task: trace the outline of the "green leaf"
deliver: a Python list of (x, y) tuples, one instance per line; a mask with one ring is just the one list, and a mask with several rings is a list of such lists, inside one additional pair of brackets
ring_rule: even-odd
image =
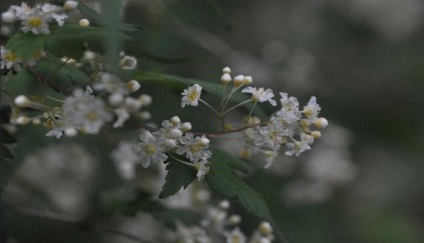
[(46, 37), (46, 35), (36, 35), (32, 33), (26, 33), (26, 34), (19, 31), (9, 39), (6, 45), (6, 47), (19, 57), (24, 60), (27, 60), (42, 49), (44, 48)]
[(284, 241), (284, 237), (282, 233), (273, 221), (271, 214), (265, 201), (262, 196), (247, 185), (236, 173), (232, 167), (235, 165), (239, 166), (240, 162), (235, 158), (227, 154), (221, 153), (214, 153), (210, 159), (210, 172), (205, 176), (210, 188), (226, 196), (231, 199), (237, 200), (247, 211), (247, 212), (252, 214), (263, 220), (270, 222), (277, 234), (278, 238), (282, 241)]
[(50, 87), (59, 92), (67, 94), (76, 86), (83, 87), (87, 85), (90, 80), (90, 77), (79, 69), (70, 65), (65, 65), (58, 59), (52, 58), (44, 58), (38, 61), (34, 67), (28, 68), (29, 72), (47, 83)]
[[(210, 149), (213, 155), (212, 155), (214, 160), (222, 161), (226, 161), (227, 165), (234, 169), (244, 173), (247, 173), (251, 171), (255, 168), (249, 164), (248, 164), (242, 160), (235, 157), (234, 157), (223, 150), (220, 149), (216, 147), (210, 147)], [(232, 159), (227, 159), (230, 158)]]
[(16, 143), (16, 139), (9, 134), (5, 129), (1, 128), (0, 129), (1, 142), (0, 145), (0, 200), (4, 189), (4, 188), (7, 184), (7, 179), (9, 174), (10, 166), (10, 162), (13, 158), (13, 156), (10, 150), (5, 144), (7, 144)]
[(159, 198), (165, 198), (175, 194), (183, 187), (185, 189), (196, 177), (196, 170), (189, 166), (180, 163), (175, 161), (172, 161), (167, 164), (166, 169), (169, 171), (165, 179), (166, 181), (162, 188)]
[(12, 144), (17, 142), (17, 140), (7, 132), (4, 128), (0, 127), (0, 139), (2, 140), (0, 140), (2, 144)]
[[(220, 82), (208, 82), (200, 80), (183, 78), (171, 75), (155, 73), (140, 72), (136, 72), (133, 78), (140, 81), (155, 82), (160, 82), (164, 84), (168, 85), (172, 88), (181, 91), (191, 85), (198, 84), (203, 87), (204, 90), (209, 93), (217, 96), (222, 98), (222, 87)], [(237, 92), (232, 95), (231, 100), (236, 103), (240, 103), (250, 98), (243, 94)], [(253, 113), (260, 118), (263, 119), (267, 117), (266, 113), (259, 107), (257, 105)], [(244, 105), (249, 111), (252, 107), (253, 103), (247, 103)]]

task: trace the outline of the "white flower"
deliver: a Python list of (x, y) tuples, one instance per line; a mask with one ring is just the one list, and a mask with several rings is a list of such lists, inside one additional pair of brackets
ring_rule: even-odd
[(135, 165), (139, 160), (136, 153), (134, 152), (132, 143), (127, 141), (122, 141), (117, 148), (113, 151), (112, 152), (111, 156), (118, 170), (118, 171), (124, 179), (133, 179), (135, 176)]
[(43, 124), (45, 128), (51, 129), (47, 134), (46, 132), (46, 136), (51, 137), (49, 136), (54, 136), (58, 139), (62, 137), (64, 134), (68, 135), (69, 131), (73, 128), (72, 125), (67, 122), (64, 118), (64, 112), (62, 108), (58, 107), (54, 107), (53, 109), (48, 112), (45, 113), (44, 116), (46, 119), (45, 123)]
[(224, 232), (224, 236), (226, 237), (226, 243), (246, 243), (246, 236), (240, 230), (237, 226), (235, 229), (230, 232)]
[(280, 92), (280, 96), (281, 96), (280, 102), (282, 107), (281, 110), (276, 113), (275, 117), (279, 120), (288, 125), (292, 125), (301, 118), (301, 115), (299, 109), (299, 103), (297, 99), (298, 98), (292, 97), (294, 96), (288, 97), (288, 93)]
[(186, 157), (193, 163), (197, 163), (200, 160), (206, 160), (211, 157), (212, 153), (208, 150), (207, 149), (209, 144), (209, 140), (203, 135), (202, 137), (196, 137), (191, 133), (186, 133), (185, 136), (184, 136), (179, 139), (180, 143), (184, 145), (183, 147), (178, 148), (176, 152), (181, 155), (185, 153), (186, 153)]
[(314, 96), (312, 96), (308, 103), (304, 108), (302, 112), (306, 115), (305, 116), (311, 120), (315, 120), (315, 119), (318, 115), (321, 109), (319, 105), (318, 105), (316, 101), (316, 97)]
[(14, 53), (3, 46), (1, 46), (1, 65), (0, 63), (1, 69), (12, 69), (16, 71), (20, 69), (22, 67), (18, 64), (20, 63), (20, 58), (15, 54)]
[(259, 88), (259, 89), (251, 87), (246, 87), (240, 92), (245, 93), (251, 93), (252, 95), (252, 100), (255, 102), (264, 102), (269, 101), (273, 107), (277, 105), (276, 101), (272, 99), (274, 96), (273, 91), (270, 89), (269, 88), (265, 90), (264, 88)]
[(288, 150), (284, 153), (287, 155), (292, 156), (294, 153), (297, 157), (298, 156), (303, 152), (311, 149), (310, 144), (312, 144), (314, 140), (314, 137), (310, 135), (304, 134), (306, 133), (301, 133), (301, 141), (296, 141), (293, 143), (288, 143), (287, 146)]
[(68, 16), (64, 13), (63, 12), (63, 8), (58, 6), (47, 3), (46, 3), (41, 6), (41, 9), (45, 16), (48, 16), (56, 20), (56, 21), (59, 26), (63, 26), (64, 22), (64, 18), (65, 20)]
[(137, 65), (137, 59), (133, 56), (129, 56), (125, 55), (125, 57), (124, 55), (120, 61), (120, 65), (122, 69), (129, 70), (135, 69)]
[(153, 160), (154, 163), (155, 162), (163, 162), (168, 158), (164, 153), (164, 149), (163, 144), (165, 140), (161, 138), (157, 138), (151, 134), (151, 133), (147, 131), (140, 135), (140, 140), (143, 141), (134, 146), (134, 150), (137, 154), (141, 160), (141, 163), (143, 167), (147, 168)]
[(196, 84), (184, 90), (182, 94), (183, 96), (181, 104), (181, 106), (184, 108), (186, 104), (187, 105), (198, 106), (198, 101), (200, 97), (202, 88), (200, 85)]
[(22, 16), (22, 25), (21, 30), (25, 33), (29, 32), (30, 31), (35, 34), (46, 34), (46, 35), (50, 33), (48, 22), (49, 21), (50, 21), (51, 16), (47, 15), (44, 14), (41, 10), (37, 8), (33, 8), (26, 14)]
[(278, 150), (283, 142), (287, 141), (286, 140), (285, 138), (292, 135), (290, 130), (288, 129), (284, 129), (284, 127), (277, 123), (272, 123), (267, 126), (264, 126), (257, 129), (257, 133), (254, 139), (254, 144), (257, 145), (266, 146), (267, 149), (274, 150)]
[(124, 122), (130, 117), (130, 116), (126, 109), (122, 108), (118, 108), (120, 109), (115, 109), (114, 111), (118, 118), (113, 125), (114, 128), (122, 127)]
[(198, 171), (196, 177), (197, 175), (198, 180), (200, 181), (204, 179), (205, 175), (207, 175), (210, 169), (209, 165), (208, 167), (209, 162), (206, 160), (201, 160), (201, 161), (195, 164), (194, 165), (194, 166), (197, 170)]
[(81, 127), (85, 129), (87, 133), (96, 134), (104, 124), (107, 121), (111, 120), (112, 118), (111, 114), (106, 111), (104, 104), (101, 100), (91, 95), (92, 91), (88, 86), (86, 92), (81, 91), (83, 90), (78, 89), (74, 91), (72, 96), (68, 97), (63, 104), (63, 108), (66, 121), (70, 124), (76, 127)]

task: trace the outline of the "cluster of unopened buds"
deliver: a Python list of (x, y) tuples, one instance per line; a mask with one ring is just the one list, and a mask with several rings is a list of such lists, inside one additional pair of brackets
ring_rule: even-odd
[[(219, 116), (223, 126), (223, 131), (215, 133), (207, 133), (207, 135), (223, 135), (238, 132), (244, 134), (243, 139), (244, 147), (241, 152), (241, 157), (246, 158), (251, 157), (253, 153), (260, 153), (264, 154), (267, 162), (265, 167), (269, 168), (282, 149), (287, 156), (297, 155), (298, 156), (303, 152), (311, 149), (313, 141), (321, 137), (321, 132), (317, 129), (322, 129), (328, 126), (328, 122), (324, 117), (319, 117), (320, 107), (317, 103), (316, 98), (312, 96), (306, 106), (300, 109), (298, 100), (294, 97), (289, 97), (287, 93), (280, 92), (280, 108), (276, 111), (268, 118), (262, 121), (258, 117), (252, 116), (255, 108), (258, 103), (268, 102), (273, 106), (277, 106), (277, 102), (274, 99), (274, 94), (271, 89), (259, 88), (249, 86), (253, 81), (251, 76), (247, 76), (239, 75), (232, 78), (230, 68), (225, 67), (221, 79), (223, 86), (223, 92), (220, 109), (216, 109), (200, 98), (202, 89), (200, 85), (196, 84), (184, 90), (181, 105), (183, 108), (187, 105), (198, 106), (199, 102), (204, 104), (211, 109)], [(248, 103), (253, 103), (252, 107), (249, 114), (244, 120), (240, 127), (235, 129), (228, 129), (228, 124), (224, 122), (224, 115), (238, 107)], [(246, 93), (251, 94), (250, 98), (229, 108), (227, 106), (233, 94), (241, 88), (241, 93)], [(234, 87), (228, 92), (226, 92), (227, 88), (232, 81)]]

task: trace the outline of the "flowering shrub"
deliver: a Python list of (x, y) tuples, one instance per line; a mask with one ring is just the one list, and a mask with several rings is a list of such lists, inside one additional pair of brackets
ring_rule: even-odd
[[(151, 202), (153, 197), (156, 204), (150, 212), (154, 215), (159, 209), (164, 210), (157, 198), (163, 199), (178, 193), (197, 180), (208, 184), (209, 188), (227, 198), (238, 202), (250, 213), (260, 218), (262, 222), (250, 238), (237, 227), (241, 220), (239, 215), (228, 216), (229, 201), (222, 201), (218, 207), (209, 202), (204, 218), (195, 226), (189, 226), (183, 217), (174, 217), (172, 220), (179, 242), (213, 242), (217, 239), (225, 239), (230, 242), (260, 242), (283, 241), (283, 236), (273, 220), (265, 202), (260, 195), (246, 184), (237, 172), (248, 173), (258, 169), (271, 169), (281, 156), (299, 156), (312, 148), (314, 142), (322, 136), (320, 130), (327, 127), (328, 121), (320, 115), (321, 108), (314, 96), (302, 107), (296, 98), (284, 92), (275, 95), (271, 88), (257, 87), (252, 76), (237, 75), (233, 77), (230, 67), (223, 68), (220, 82), (205, 82), (145, 71), (138, 64), (138, 59), (129, 51), (137, 41), (136, 35), (142, 30), (138, 26), (112, 22), (80, 2), (66, 1), (61, 6), (47, 3), (31, 6), (25, 3), (11, 6), (2, 16), (5, 25), (1, 33), (9, 38), (1, 45), (2, 95), (7, 101), (1, 108), (10, 107), (10, 119), (2, 125), (1, 188), (6, 185), (5, 177), (10, 166), (14, 164), (10, 150), (16, 141), (12, 136), (14, 127), (34, 126), (33, 129), (58, 142), (83, 139), (88, 137), (111, 150), (102, 152), (112, 159), (117, 172), (128, 185), (134, 182), (144, 183), (143, 170), (159, 170), (157, 177), (166, 172), (165, 182), (159, 192), (146, 190), (150, 195), (136, 193), (145, 189), (138, 187), (124, 194), (106, 189), (101, 193), (102, 202), (108, 210), (133, 213), (137, 210), (149, 210), (140, 203), (139, 209), (127, 209), (137, 201)], [(155, 81), (176, 86), (181, 95), (179, 102), (182, 108), (203, 107), (210, 110), (210, 119), (216, 119), (220, 124), (216, 131), (200, 132), (188, 121), (181, 121), (181, 117), (168, 113), (169, 120), (162, 121), (159, 126), (149, 112), (149, 105), (160, 97), (143, 93), (143, 84)], [(241, 145), (240, 157), (233, 156), (221, 146), (217, 138), (231, 138), (233, 142)], [(23, 85), (17, 85), (24, 76), (38, 85), (30, 91)], [(112, 11), (120, 3), (109, 3), (104, 6), (103, 12)], [(269, 104), (275, 109), (268, 115), (263, 108)], [(132, 136), (123, 136), (129, 132), (138, 134), (138, 141), (132, 140)], [(73, 163), (68, 157), (62, 163)], [(229, 122), (229, 115), (238, 118)], [(204, 93), (211, 94), (216, 97), (209, 96), (204, 98)], [(244, 116), (240, 116), (240, 111), (246, 112)]]

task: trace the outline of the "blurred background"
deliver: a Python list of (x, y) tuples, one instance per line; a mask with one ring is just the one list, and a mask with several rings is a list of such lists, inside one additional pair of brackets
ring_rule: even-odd
[[(253, 86), (271, 87), (275, 92), (286, 92), (299, 98), (301, 105), (306, 104), (311, 96), (316, 96), (322, 109), (321, 115), (329, 120), (330, 125), (323, 133), (323, 138), (315, 143), (314, 149), (297, 158), (280, 157), (275, 163), (272, 171), (259, 171), (246, 179), (252, 187), (263, 195), (289, 243), (337, 243), (341, 242), (388, 243), (418, 243), (424, 241), (424, 144), (424, 34), (424, 0), (273, 0), (251, 1), (197, 0), (169, 1), (129, 0), (125, 5), (123, 18), (125, 22), (140, 24), (143, 28), (140, 44), (148, 54), (139, 58), (138, 68), (143, 71), (155, 71), (218, 83), (224, 66), (229, 66), (233, 73), (253, 76)], [(11, 202), (21, 202), (28, 198), (26, 181), (36, 191), (42, 191), (55, 210), (71, 213), (84, 211), (94, 191), (100, 191), (106, 184), (91, 181), (109, 180), (97, 172), (99, 156), (89, 154), (69, 140), (60, 146), (41, 132), (19, 129), (16, 136), (32, 133), (40, 139), (38, 145), (23, 141), (16, 149), (24, 148), (36, 154), (16, 156), (21, 165), (16, 171), (5, 195)], [(182, 121), (190, 120), (198, 130), (214, 128), (203, 117), (208, 112), (199, 111), (199, 116), (193, 116), (194, 109), (181, 110), (178, 103), (179, 93), (164, 90), (160, 85), (142, 84), (143, 92), (153, 95), (153, 104), (150, 110), (153, 120), (157, 122), (179, 113)], [(31, 242), (25, 237), (21, 240), (16, 236), (25, 231), (32, 236), (44, 231), (34, 229), (35, 220), (11, 215), (3, 212), (10, 237), (8, 242)], [(156, 234), (152, 231), (140, 230), (141, 222), (152, 221), (153, 228), (160, 229), (159, 224), (144, 214), (132, 219), (113, 218), (114, 225), (137, 234)], [(55, 168), (64, 158), (53, 157), (56, 152), (38, 149), (42, 145), (54, 146), (54, 150), (72, 151), (83, 158), (65, 168)], [(79, 240), (103, 239), (103, 242), (131, 242), (119, 237), (104, 238), (66, 227), (58, 231)], [(39, 159), (52, 162), (47, 167), (57, 172), (66, 170), (70, 179), (59, 175), (46, 181), (39, 180), (43, 173), (37, 174)], [(56, 239), (48, 242), (67, 242), (60, 235), (41, 239)], [(56, 228), (43, 221), (37, 227), (48, 229)], [(85, 141), (86, 147), (93, 146), (92, 141)], [(56, 188), (51, 186), (51, 181), (63, 181), (55, 184)], [(115, 170), (111, 164), (106, 171)], [(83, 185), (92, 185), (89, 190)]]

